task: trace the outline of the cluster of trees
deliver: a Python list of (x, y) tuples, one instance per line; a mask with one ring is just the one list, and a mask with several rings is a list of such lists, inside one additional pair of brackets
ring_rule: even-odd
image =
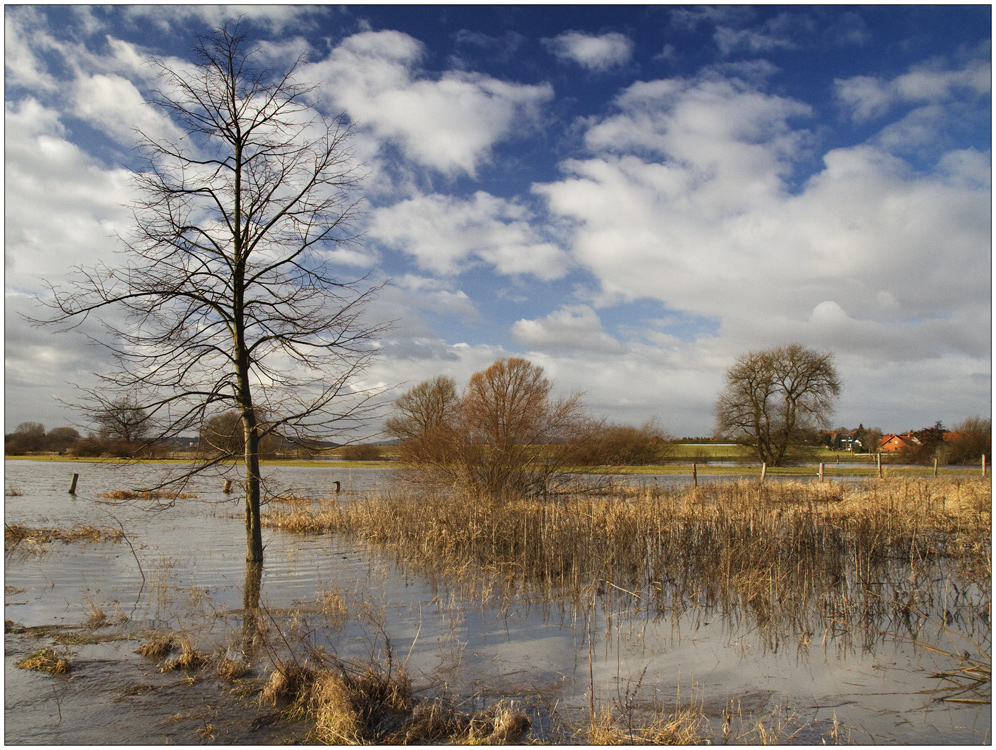
[(939, 420), (935, 425), (911, 432), (912, 441), (899, 453), (899, 460), (909, 463), (930, 464), (935, 460), (940, 464), (960, 465), (978, 463), (984, 455), (987, 461), (991, 461), (991, 419), (973, 416), (957, 425), (950, 432)]
[(66, 453), (81, 440), (80, 434), (75, 428), (65, 427), (54, 428), (47, 432), (41, 423), (33, 422), (25, 422), (18, 425), (12, 433), (5, 434), (5, 454), (10, 455), (21, 455), (34, 452), (49, 452)]
[(107, 408), (92, 414), (91, 419), (97, 428), (84, 437), (76, 429), (68, 427), (55, 428), (46, 433), (44, 425), (34, 422), (21, 423), (12, 433), (5, 434), (5, 453), (9, 455), (20, 455), (32, 452), (54, 452), (84, 457), (107, 455), (119, 457), (144, 458), (153, 457), (161, 452), (161, 446), (157, 445), (153, 427), (145, 410), (127, 397), (111, 403)]
[(481, 496), (547, 495), (564, 480), (564, 469), (580, 465), (638, 463), (661, 460), (671, 442), (652, 422), (637, 428), (605, 424), (586, 415), (579, 393), (554, 399), (552, 381), (544, 375), (543, 368), (518, 357), (499, 359), (485, 370), (474, 374), (461, 393), (452, 377), (438, 376), (414, 386), (395, 401), (393, 414), (385, 423), (386, 432), (399, 441), (400, 458), (415, 467), (422, 477), (460, 487)]
[(860, 423), (857, 429), (851, 430), (842, 426), (822, 434), (822, 444), (830, 450), (842, 450), (857, 453), (872, 453), (876, 452), (884, 432), (879, 427), (866, 428)]

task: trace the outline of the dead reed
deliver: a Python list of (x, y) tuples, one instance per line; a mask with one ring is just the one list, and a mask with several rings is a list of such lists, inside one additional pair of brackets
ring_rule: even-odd
[(884, 631), (914, 631), (923, 624), (914, 612), (945, 608), (973, 628), (983, 627), (991, 597), (991, 484), (981, 479), (912, 479), (877, 481), (856, 485), (828, 482), (722, 482), (695, 488), (629, 487), (603, 497), (572, 496), (552, 501), (512, 498), (504, 502), (452, 493), (425, 494), (402, 490), (348, 503), (325, 502), (268, 517), (269, 526), (306, 533), (346, 532), (392, 549), (400, 562), (460, 584), (484, 596), (495, 591), (538, 592), (546, 598), (582, 602), (588, 591), (597, 590), (603, 606), (660, 616), (700, 608), (720, 609), (732, 618), (745, 618), (777, 638), (779, 632), (821, 632), (831, 623), (875, 624)]
[(43, 648), (33, 653), (24, 659), (17, 662), (15, 666), (22, 669), (46, 672), (50, 674), (62, 674), (68, 672), (71, 666), (68, 655), (61, 654), (50, 648)]
[(174, 633), (156, 633), (134, 652), (146, 658), (160, 659), (171, 653), (177, 646), (179, 642), (177, 635)]
[(60, 541), (65, 543), (80, 542), (117, 542), (125, 538), (124, 532), (119, 529), (78, 524), (67, 530), (52, 528), (34, 528), (14, 523), (5, 523), (5, 549), (10, 550), (22, 542), (45, 543)]
[(318, 744), (517, 744), (530, 731), (530, 723), (526, 715), (509, 702), (502, 701), (478, 712), (470, 713), (458, 711), (442, 699), (420, 701), (414, 697), (411, 680), (404, 669), (387, 670), (372, 664), (358, 672), (334, 658), (316, 667), (297, 663), (278, 664), (261, 695), (261, 703), (288, 702), (287, 716), (308, 719), (313, 725), (306, 742)]
[(145, 501), (158, 500), (194, 499), (198, 497), (196, 494), (179, 492), (153, 491), (116, 490), (106, 492), (102, 495), (105, 499), (118, 500), (141, 500)]
[(199, 669), (207, 663), (208, 659), (205, 655), (198, 651), (189, 637), (185, 635), (178, 635), (176, 647), (179, 649), (179, 653), (170, 653), (157, 671), (163, 673), (176, 670), (190, 671)]

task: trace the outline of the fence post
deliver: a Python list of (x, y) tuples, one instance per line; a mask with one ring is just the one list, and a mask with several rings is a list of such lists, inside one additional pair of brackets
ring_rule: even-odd
[(762, 464), (762, 470), (760, 479), (760, 483), (764, 484), (766, 474), (766, 470), (767, 466), (765, 461)]
[(77, 483), (79, 475), (77, 472), (72, 475), (71, 483), (69, 489), (69, 494), (75, 495), (76, 491)]
[(938, 460), (935, 456), (933, 467), (933, 477), (936, 478), (938, 473)]
[(822, 461), (819, 465), (819, 482), (822, 483), (824, 479), (824, 464)]
[(882, 473), (881, 452), (876, 453), (877, 466), (877, 470), (878, 478), (881, 479), (883, 478)]
[(692, 469), (693, 487), (697, 487), (697, 464), (693, 462)]

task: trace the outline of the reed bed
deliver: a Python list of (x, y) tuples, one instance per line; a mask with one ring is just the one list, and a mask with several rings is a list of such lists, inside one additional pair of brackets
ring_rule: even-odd
[(983, 479), (913, 478), (870, 482), (858, 485), (829, 482), (728, 482), (673, 489), (634, 485), (600, 497), (580, 495), (551, 500), (471, 498), (458, 493), (425, 494), (403, 489), (346, 503), (329, 500), (267, 516), (267, 525), (296, 532), (353, 534), (394, 551), (399, 562), (459, 584), (481, 596), (533, 593), (585, 607), (596, 596), (604, 608), (660, 616), (681, 614), (693, 608), (720, 610), (731, 619), (744, 618), (776, 640), (786, 634), (886, 631), (918, 636), (926, 621), (918, 612), (956, 622), (973, 633), (987, 631), (991, 594), (991, 485)]

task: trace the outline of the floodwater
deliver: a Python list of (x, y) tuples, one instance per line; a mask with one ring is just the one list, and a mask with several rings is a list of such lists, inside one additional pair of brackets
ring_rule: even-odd
[[(260, 602), (284, 641), (253, 657), (252, 674), (265, 679), (272, 656), (308, 643), (359, 663), (383, 647), (386, 636), (423, 695), (446, 694), (475, 707), (500, 698), (517, 699), (533, 717), (533, 737), (543, 742), (564, 741), (549, 716), (584, 716), (593, 685), (596, 704), (691, 701), (703, 709), (717, 729), (730, 713), (749, 727), (759, 720), (786, 728), (794, 743), (979, 744), (991, 742), (991, 705), (942, 701), (934, 674), (959, 666), (942, 654), (888, 637), (839, 641), (826, 633), (797, 633), (773, 640), (744, 619), (697, 611), (657, 619), (644, 612), (608, 611), (522, 597), (492, 605), (399, 567), (392, 555), (334, 535), (302, 535), (264, 529), (265, 557)], [(299, 738), (270, 709), (215, 678), (188, 679), (182, 671), (159, 673), (159, 663), (134, 653), (154, 630), (186, 633), (202, 652), (239, 651), (244, 625), (245, 548), (241, 501), (223, 495), (221, 477), (198, 478), (185, 490), (198, 496), (154, 511), (147, 502), (110, 502), (103, 493), (142, 485), (150, 467), (7, 460), (4, 484), (21, 494), (5, 498), (5, 522), (64, 529), (80, 524), (124, 529), (127, 542), (22, 544), (5, 555), (5, 618), (29, 629), (5, 634), (5, 742), (13, 744), (193, 744), (202, 742), (268, 744)], [(340, 502), (391, 482), (391, 470), (330, 467), (268, 469), (270, 487), (323, 497), (340, 481)], [(72, 654), (72, 672), (54, 676), (14, 668), (26, 655), (51, 644)], [(334, 619), (321, 604), (331, 597), (342, 600), (349, 615)], [(95, 629), (80, 628), (98, 608), (110, 623)], [(72, 473), (80, 474), (75, 498), (67, 493)]]

